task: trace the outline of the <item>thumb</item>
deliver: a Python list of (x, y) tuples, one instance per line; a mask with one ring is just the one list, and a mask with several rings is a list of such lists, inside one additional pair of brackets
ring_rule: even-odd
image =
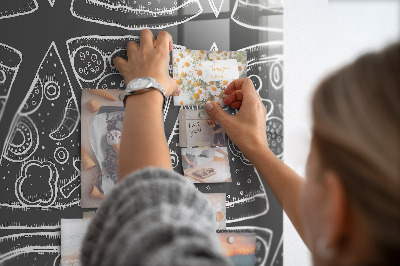
[(221, 106), (215, 103), (211, 102), (207, 102), (206, 106), (206, 111), (215, 119), (226, 129), (225, 126), (227, 121), (231, 119), (231, 116), (224, 111), (221, 107)]

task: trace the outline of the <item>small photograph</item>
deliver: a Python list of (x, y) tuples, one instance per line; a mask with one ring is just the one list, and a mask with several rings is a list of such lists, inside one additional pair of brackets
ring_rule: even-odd
[(204, 193), (204, 194), (210, 202), (215, 210), (217, 226), (217, 230), (221, 230), (226, 229), (226, 193)]
[(205, 105), (207, 101), (213, 101), (223, 106), (224, 91), (230, 82), (236, 79), (247, 77), (247, 55), (246, 51), (217, 51), (195, 50), (187, 50), (175, 49), (172, 51), (173, 71), (173, 76), (177, 84), (181, 86), (182, 92), (179, 96), (174, 96), (174, 106), (201, 106)]
[(220, 243), (225, 254), (231, 261), (234, 266), (255, 265), (255, 257), (256, 239), (256, 235), (251, 233), (220, 233), (218, 234), (220, 241)]
[(225, 132), (220, 123), (207, 114), (205, 109), (192, 110), (180, 109), (179, 112), (179, 132), (180, 147), (201, 147), (205, 148), (218, 147), (226, 147), (227, 142), (225, 136)]
[(119, 95), (124, 92), (120, 90), (82, 89), (81, 108), (81, 202), (82, 208), (94, 208), (99, 207), (103, 199), (107, 194), (116, 184), (118, 180), (118, 168), (119, 146), (124, 115), (124, 111), (123, 102), (119, 99)]
[(211, 183), (232, 182), (230, 171), (227, 149), (226, 147), (208, 148), (200, 148), (182, 148), (181, 150), (183, 170), (184, 170), (184, 176), (188, 178), (195, 183)]
[(89, 222), (90, 224), (91, 219), (61, 219), (61, 255), (60, 266), (81, 266), (80, 255), (80, 251), (84, 237), (88, 228)]

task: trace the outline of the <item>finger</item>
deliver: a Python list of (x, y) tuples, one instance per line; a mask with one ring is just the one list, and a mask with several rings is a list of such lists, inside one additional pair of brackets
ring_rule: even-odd
[(165, 31), (162, 31), (158, 33), (158, 34), (156, 42), (156, 49), (160, 50), (167, 53), (168, 51), (169, 53), (170, 44), (172, 44), (172, 37), (169, 33)]
[(182, 90), (180, 86), (177, 86), (177, 90), (173, 93), (171, 94), (174, 96), (179, 96), (182, 91)]
[(150, 50), (154, 48), (154, 36), (152, 32), (148, 29), (145, 29), (140, 32), (140, 50)]
[(242, 101), (243, 99), (243, 92), (241, 90), (237, 90), (235, 91), (231, 94), (226, 97), (223, 102), (224, 102), (225, 105), (229, 105), (236, 101)]
[(123, 74), (125, 66), (128, 62), (129, 61), (127, 61), (121, 57), (115, 57), (113, 61), (113, 63), (116, 69), (122, 74)]
[(134, 41), (130, 41), (127, 45), (127, 52), (128, 58), (131, 57), (133, 57), (135, 53), (139, 50), (139, 44)]
[(208, 113), (210, 115), (215, 119), (224, 127), (225, 124), (231, 119), (230, 115), (225, 112), (221, 107), (221, 106), (215, 103), (211, 102), (207, 102), (206, 106), (206, 110)]
[(231, 108), (234, 109), (240, 108), (242, 105), (242, 101), (236, 101), (231, 104), (230, 105)]
[(226, 95), (230, 95), (231, 94), (235, 91), (238, 90), (242, 90), (243, 94), (253, 93), (253, 95), (255, 91), (254, 86), (250, 78), (244, 78), (242, 79), (237, 79), (231, 82), (226, 88), (224, 92)]

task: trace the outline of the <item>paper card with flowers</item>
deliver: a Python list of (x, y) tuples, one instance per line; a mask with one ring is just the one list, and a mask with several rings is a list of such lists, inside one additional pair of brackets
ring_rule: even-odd
[(200, 106), (205, 105), (207, 101), (213, 101), (223, 106), (224, 90), (232, 80), (247, 77), (247, 56), (246, 51), (217, 51), (195, 50), (181, 50), (175, 49), (172, 51), (173, 61), (173, 73), (176, 83), (181, 87), (182, 91), (179, 96), (174, 96), (174, 106)]

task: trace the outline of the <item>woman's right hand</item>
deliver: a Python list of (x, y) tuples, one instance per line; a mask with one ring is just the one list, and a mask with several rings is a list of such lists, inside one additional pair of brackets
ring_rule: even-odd
[(225, 90), (226, 97), (224, 101), (224, 105), (229, 105), (233, 109), (241, 108), (236, 115), (229, 115), (217, 104), (210, 102), (206, 103), (206, 109), (208, 113), (220, 123), (225, 130), (228, 136), (233, 142), (244, 154), (250, 160), (260, 152), (269, 151), (266, 133), (266, 109), (256, 91), (251, 80), (248, 78), (234, 80), (230, 83)]

